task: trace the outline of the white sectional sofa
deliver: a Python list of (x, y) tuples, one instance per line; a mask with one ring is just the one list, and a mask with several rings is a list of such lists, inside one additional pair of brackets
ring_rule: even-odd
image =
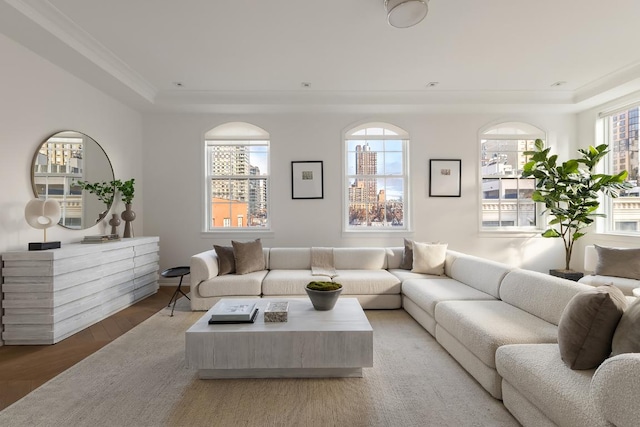
[[(558, 343), (558, 325), (564, 309), (574, 295), (593, 287), (540, 273), (529, 271), (449, 250), (446, 256), (443, 276), (433, 276), (400, 269), (404, 248), (334, 248), (334, 261), (338, 276), (334, 280), (343, 284), (343, 296), (357, 297), (365, 309), (396, 309), (402, 307), (419, 323), (493, 396), (501, 400), (524, 426), (636, 426), (640, 425), (640, 411), (636, 410), (636, 400), (640, 393), (640, 353), (624, 354), (609, 358), (597, 369), (579, 371), (570, 369), (561, 361)], [(191, 259), (191, 303), (194, 310), (206, 310), (220, 298), (226, 296), (256, 297), (265, 296), (304, 297), (304, 285), (310, 281), (330, 279), (311, 275), (311, 248), (273, 248), (264, 250), (267, 270), (242, 276), (217, 276), (216, 255), (214, 250), (195, 255)]]

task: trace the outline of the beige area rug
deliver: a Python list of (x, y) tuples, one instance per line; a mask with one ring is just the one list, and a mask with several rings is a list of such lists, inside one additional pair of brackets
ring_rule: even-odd
[(204, 313), (188, 311), (187, 299), (182, 298), (173, 317), (169, 317), (170, 309), (163, 310), (105, 347), (61, 374), (0, 413), (0, 426), (280, 426), (518, 426), (501, 402), (494, 399), (472, 379), (437, 342), (403, 310), (366, 311), (374, 330), (374, 367), (364, 369), (364, 378), (334, 379), (251, 379), (199, 380), (196, 371), (186, 367), (184, 353), (184, 332)]

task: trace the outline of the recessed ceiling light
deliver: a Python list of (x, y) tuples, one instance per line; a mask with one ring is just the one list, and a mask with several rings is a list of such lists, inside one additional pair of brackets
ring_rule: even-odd
[(311, 87), (311, 83), (309, 82), (302, 82), (301, 85), (302, 87), (307, 88)]
[(440, 82), (431, 81), (433, 82), (428, 82), (426, 85), (427, 89), (428, 88), (436, 87), (439, 83)]
[(550, 86), (553, 87), (557, 87), (565, 85), (568, 82), (564, 81), (558, 81), (554, 83)]
[(173, 85), (177, 87), (182, 87), (184, 86), (182, 82), (173, 82)]

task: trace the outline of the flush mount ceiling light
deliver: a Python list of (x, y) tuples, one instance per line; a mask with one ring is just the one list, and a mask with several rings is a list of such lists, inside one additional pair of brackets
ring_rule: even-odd
[(385, 0), (385, 7), (387, 11), (387, 20), (390, 25), (397, 28), (407, 28), (415, 25), (422, 21), (426, 17), (428, 10), (428, 0)]

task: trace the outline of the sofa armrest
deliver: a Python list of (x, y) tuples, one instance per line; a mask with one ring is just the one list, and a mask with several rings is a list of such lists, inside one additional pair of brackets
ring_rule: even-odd
[(640, 393), (640, 353), (628, 353), (615, 356), (605, 360), (595, 372), (591, 381), (590, 393), (596, 407), (600, 413), (606, 420), (619, 427), (640, 425), (640, 410), (638, 400)]
[(218, 258), (215, 250), (210, 250), (192, 256), (190, 260), (190, 275), (191, 291), (201, 282), (217, 276), (219, 271), (218, 268)]

